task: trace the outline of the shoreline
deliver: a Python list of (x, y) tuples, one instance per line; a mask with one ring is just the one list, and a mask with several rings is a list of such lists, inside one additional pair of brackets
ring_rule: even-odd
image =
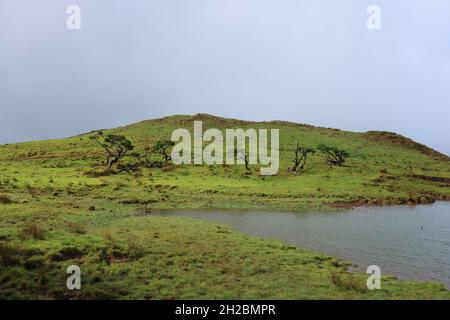
[[(264, 210), (254, 209), (211, 209), (207, 208), (195, 209), (184, 209), (178, 208), (172, 209), (165, 209), (155, 209), (155, 211), (149, 214), (145, 214), (145, 216), (162, 217), (172, 218), (176, 217), (181, 218), (193, 219), (205, 222), (218, 224), (231, 227), (233, 231), (258, 239), (266, 241), (279, 241), (287, 246), (293, 246), (299, 250), (306, 251), (338, 259), (347, 266), (348, 271), (360, 273), (365, 273), (365, 267), (366, 263), (363, 257), (357, 257), (352, 254), (340, 254), (336, 251), (323, 249), (323, 246), (317, 246), (305, 243), (304, 241), (297, 242), (292, 239), (288, 240), (279, 234), (274, 236), (277, 232), (277, 225), (273, 226), (274, 230), (270, 237), (261, 235), (249, 230), (247, 226), (242, 228), (235, 224), (232, 219), (217, 219), (213, 216), (218, 216), (237, 213), (239, 218), (235, 221), (240, 221), (242, 215), (250, 214), (250, 218), (255, 214), (270, 214), (274, 215), (281, 214), (297, 214), (294, 212), (264, 212)], [(422, 275), (422, 276), (411, 273), (399, 273), (395, 268), (382, 275), (403, 281), (413, 281), (425, 283), (436, 283), (444, 286), (447, 291), (450, 291), (450, 282), (428, 278), (426, 278), (431, 276)], [(326, 214), (326, 212), (314, 212), (312, 211), (308, 213), (312, 216), (318, 214)], [(401, 208), (405, 206), (399, 205), (390, 206), (390, 207)], [(347, 214), (342, 211), (337, 211), (340, 213), (344, 215)], [(262, 219), (259, 223), (266, 224)], [(208, 218), (208, 213), (214, 214)], [(283, 232), (289, 234), (289, 229)], [(339, 247), (339, 242), (334, 244)], [(443, 200), (438, 202), (446, 203)], [(324, 243), (326, 243), (326, 239), (323, 239)], [(366, 208), (375, 208), (373, 206)], [(284, 219), (281, 215), (280, 219)], [(427, 206), (427, 204), (422, 205)], [(141, 214), (136, 215), (141, 216)]]

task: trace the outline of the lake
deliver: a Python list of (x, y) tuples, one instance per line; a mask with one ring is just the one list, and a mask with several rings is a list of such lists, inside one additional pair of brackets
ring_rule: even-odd
[(255, 236), (267, 239), (278, 239), (299, 247), (311, 249), (346, 259), (363, 271), (370, 265), (378, 265), (383, 273), (397, 276), (402, 279), (433, 280), (444, 284), (450, 289), (450, 202), (438, 202), (430, 205), (378, 207), (360, 207), (349, 211), (332, 213), (302, 213), (268, 212), (251, 210), (153, 210), (153, 214), (168, 216), (180, 216), (210, 220), (231, 225), (237, 230)]

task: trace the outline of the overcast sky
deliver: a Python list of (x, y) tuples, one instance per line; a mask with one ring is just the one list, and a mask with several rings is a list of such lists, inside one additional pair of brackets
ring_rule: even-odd
[[(115, 0), (0, 0), (0, 143), (64, 137), (100, 128), (113, 127), (151, 118), (175, 114), (191, 114), (202, 112), (223, 116), (255, 120), (279, 119), (356, 131), (383, 130), (396, 131), (450, 155), (450, 0), (326, 0)], [(71, 31), (66, 28), (66, 9), (71, 3), (81, 7), (81, 30)], [(381, 31), (368, 30), (366, 9), (371, 4), (377, 4), (382, 10)]]

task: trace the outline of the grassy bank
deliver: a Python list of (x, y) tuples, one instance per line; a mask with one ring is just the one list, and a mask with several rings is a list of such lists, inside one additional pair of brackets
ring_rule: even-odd
[[(351, 299), (450, 299), (450, 293), (437, 284), (400, 281), (390, 277), (383, 277), (381, 290), (368, 291), (365, 286), (367, 275), (347, 272), (347, 264), (336, 258), (291, 247), (280, 242), (263, 240), (238, 233), (223, 225), (191, 219), (159, 217), (137, 213), (128, 206), (116, 205), (104, 200), (90, 200), (68, 197), (64, 202), (43, 200), (37, 203), (3, 205), (2, 209), (0, 254), (2, 261), (0, 276), (0, 298), (79, 299), (214, 299)], [(82, 290), (70, 291), (65, 289), (66, 269), (71, 264), (80, 265), (82, 272)], [(91, 207), (91, 209), (77, 209), (67, 203), (76, 203), (81, 207)]]
[[(382, 290), (370, 291), (365, 289), (366, 274), (346, 273), (346, 264), (338, 259), (290, 247), (278, 242), (265, 241), (235, 232), (225, 226), (183, 218), (167, 218), (151, 216), (152, 208), (257, 208), (295, 211), (326, 210), (364, 204), (375, 205), (425, 203), (440, 199), (450, 199), (450, 163), (447, 157), (401, 136), (382, 132), (356, 133), (283, 122), (255, 123), (198, 115), (193, 117), (178, 116), (148, 121), (104, 132), (126, 135), (139, 150), (163, 137), (169, 137), (173, 129), (181, 127), (192, 129), (193, 120), (202, 120), (205, 128), (280, 128), (281, 165), (278, 176), (259, 176), (259, 166), (251, 166), (251, 173), (242, 166), (167, 166), (161, 169), (143, 169), (105, 176), (98, 174), (104, 168), (102, 151), (89, 138), (88, 134), (66, 139), (4, 145), (0, 147), (0, 298), (83, 298), (131, 298), (154, 299), (194, 298), (278, 298), (283, 299), (358, 298), (450, 298), (449, 293), (441, 285), (384, 279)], [(288, 172), (294, 147), (297, 142), (314, 147), (322, 143), (339, 146), (351, 154), (343, 167), (330, 167), (319, 153), (312, 155), (303, 171), (295, 175)], [(82, 291), (65, 290), (66, 269), (69, 264), (78, 264), (82, 270)]]

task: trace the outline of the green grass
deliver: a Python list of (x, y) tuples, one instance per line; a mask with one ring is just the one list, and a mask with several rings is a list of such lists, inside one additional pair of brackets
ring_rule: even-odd
[[(270, 177), (259, 176), (259, 166), (251, 166), (252, 174), (245, 174), (244, 166), (174, 166), (161, 169), (143, 169), (137, 172), (95, 177), (88, 172), (102, 170), (102, 153), (87, 135), (58, 140), (40, 141), (0, 146), (0, 298), (81, 299), (98, 298), (181, 299), (208, 298), (343, 299), (396, 299), (403, 298), (450, 299), (449, 293), (440, 284), (400, 281), (388, 276), (383, 279), (382, 290), (370, 291), (365, 289), (366, 274), (346, 272), (346, 263), (338, 259), (288, 246), (279, 242), (262, 240), (238, 233), (222, 225), (184, 218), (167, 218), (141, 214), (154, 208), (252, 208), (293, 211), (326, 210), (363, 204), (379, 205), (417, 203), (450, 198), (450, 163), (447, 157), (403, 137), (383, 132), (356, 133), (282, 122), (252, 123), (203, 115), (191, 116), (177, 116), (147, 121), (110, 131), (128, 136), (140, 150), (162, 137), (169, 137), (173, 129), (180, 127), (192, 129), (194, 119), (203, 121), (204, 130), (210, 127), (227, 128), (280, 128), (281, 165), (279, 175)], [(350, 158), (344, 167), (329, 167), (319, 153), (310, 157), (305, 171), (295, 176), (287, 173), (296, 141), (314, 147), (321, 143), (335, 145), (350, 152)], [(71, 264), (80, 265), (82, 272), (82, 291), (65, 290), (66, 268)]]
[[(77, 202), (82, 208), (74, 208), (66, 203), (57, 201), (52, 209), (45, 200), (22, 209), (20, 205), (8, 205), (3, 211), (0, 253), (2, 260), (0, 298), (81, 299), (253, 299), (395, 299), (399, 298), (416, 299), (450, 299), (450, 293), (439, 284), (400, 281), (390, 277), (383, 277), (381, 290), (370, 291), (365, 288), (366, 274), (346, 272), (347, 264), (339, 259), (316, 253), (294, 248), (277, 241), (268, 241), (238, 233), (223, 225), (192, 219), (154, 216), (139, 214), (129, 206), (115, 205), (103, 200), (85, 201), (69, 197), (65, 201)], [(82, 291), (65, 290), (65, 269), (72, 264), (80, 265), (82, 272)], [(33, 239), (19, 240), (19, 236), (31, 221), (38, 221), (45, 234), (44, 239)], [(76, 223), (84, 226), (84, 233), (73, 232), (70, 223)], [(93, 202), (98, 209), (91, 211), (86, 208)], [(336, 273), (341, 280), (336, 282)]]

